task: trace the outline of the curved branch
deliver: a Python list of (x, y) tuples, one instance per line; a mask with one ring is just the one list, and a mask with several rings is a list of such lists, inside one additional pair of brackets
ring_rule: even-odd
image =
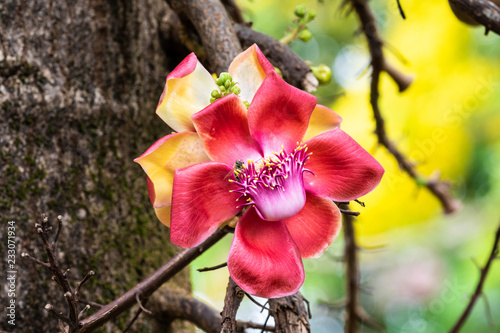
[(350, 0), (351, 3), (361, 22), (363, 32), (366, 37), (370, 54), (372, 59), (371, 63), (372, 69), (370, 96), (370, 101), (376, 123), (376, 132), (379, 143), (385, 147), (396, 159), (400, 167), (419, 183), (423, 183), (426, 188), (441, 202), (445, 213), (453, 213), (461, 207), (460, 202), (453, 197), (450, 192), (450, 186), (445, 182), (434, 180), (427, 180), (417, 173), (413, 165), (403, 154), (389, 138), (386, 131), (385, 122), (378, 103), (379, 99), (379, 85), (381, 72), (385, 70), (386, 64), (382, 48), (383, 43), (378, 32), (374, 15), (366, 0)]
[(495, 235), (494, 243), (489, 257), (484, 267), (479, 271), (481, 272), (479, 281), (471, 298), (466, 308), (453, 327), (450, 331), (450, 333), (458, 333), (470, 314), (477, 300), (482, 293), (482, 288), (484, 284), (487, 275), (494, 259), (498, 258), (499, 248), (498, 249), (500, 238), (500, 224)]
[(167, 0), (174, 11), (176, 11), (182, 21), (188, 20), (195, 28), (200, 38), (209, 60), (210, 65), (210, 69), (218, 74), (227, 70), (231, 62), (242, 50), (240, 43), (225, 9), (219, 0), (201, 0), (197, 1), (183, 0)]

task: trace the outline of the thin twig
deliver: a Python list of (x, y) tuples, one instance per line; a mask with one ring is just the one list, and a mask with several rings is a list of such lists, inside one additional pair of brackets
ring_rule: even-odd
[(484, 268), (480, 269), (480, 277), (474, 292), (467, 306), (450, 331), (450, 333), (455, 333), (459, 332), (462, 326), (463, 326), (471, 312), (477, 300), (481, 295), (483, 286), (490, 269), (492, 263), (495, 258), (497, 258), (499, 250), (500, 230), (500, 224), (496, 231), (492, 249)]
[(399, 0), (397, 0), (397, 4), (400, 14), (404, 20), (405, 18), (406, 20), (406, 16)]
[(83, 299), (79, 299), (78, 302), (86, 305), (90, 305), (92, 307), (96, 309), (99, 309), (103, 307), (103, 305), (95, 302), (90, 301)]
[(215, 266), (202, 268), (196, 270), (199, 272), (203, 272), (216, 270), (227, 266), (227, 262), (220, 264)]
[(45, 306), (45, 310), (50, 313), (54, 316), (58, 318), (60, 320), (66, 323), (70, 326), (73, 326), (74, 324), (69, 318), (61, 314), (54, 310), (52, 305), (50, 304), (46, 304)]
[(140, 307), (136, 312), (134, 316), (126, 326), (123, 331), (122, 333), (126, 333), (132, 326), (138, 318), (142, 312), (142, 310)]
[(149, 310), (145, 308), (145, 304), (147, 303), (147, 299), (144, 300), (144, 302), (141, 302), (140, 295), (141, 297), (141, 293), (140, 292), (135, 295), (135, 298), (141, 310), (149, 315), (153, 315), (153, 313)]
[[(448, 183), (439, 181), (435, 179), (424, 179), (415, 169), (413, 164), (406, 158), (389, 138), (386, 131), (385, 122), (379, 106), (379, 87), (380, 75), (387, 67), (382, 48), (383, 42), (379, 35), (374, 15), (366, 0), (350, 0), (352, 5), (360, 20), (362, 26), (362, 30), (368, 42), (368, 46), (371, 57), (371, 63), (372, 69), (370, 93), (370, 101), (376, 123), (376, 133), (379, 144), (383, 145), (396, 159), (401, 169), (405, 171), (420, 184), (423, 184), (441, 203), (445, 213), (450, 213), (454, 212), (460, 208), (460, 202), (450, 195), (450, 187)], [(393, 80), (396, 77), (392, 76)]]
[(77, 285), (75, 289), (75, 296), (77, 300), (78, 301), (80, 293), (80, 290), (84, 283), (88, 281), (91, 277), (95, 275), (95, 272), (92, 270), (90, 270), (85, 276)]
[(343, 209), (339, 209), (342, 214), (354, 216), (359, 216), (360, 214), (360, 212), (356, 212), (349, 210)]
[(246, 293), (245, 294), (252, 302), (260, 307), (261, 307), (262, 310), (268, 310), (269, 312), (269, 308), (264, 305), (263, 305), (253, 298), (250, 294)]
[[(70, 285), (66, 278), (66, 274), (68, 271), (63, 272), (58, 262), (56, 251), (57, 240), (62, 226), (62, 217), (58, 216), (58, 228), (53, 241), (49, 242), (47, 233), (53, 229), (48, 224), (48, 217), (43, 214), (41, 223), (35, 223), (36, 230), (42, 242), (43, 247), (48, 259), (48, 263), (41, 262), (40, 260), (33, 258), (24, 252), (22, 256), (50, 270), (53, 275), (52, 278), (64, 294), (68, 306), (69, 312), (68, 317), (62, 316), (58, 314), (55, 316), (64, 321), (63, 317), (67, 319), (67, 322), (70, 326), (70, 332), (78, 328), (79, 321), (78, 316), (80, 312), (79, 309), (79, 305)], [(47, 304), (46, 309), (51, 314), (58, 313), (53, 310), (52, 305)]]
[(28, 259), (37, 264), (41, 266), (46, 268), (50, 268), (50, 264), (48, 263), (43, 262), (33, 257), (32, 257), (27, 253), (22, 253), (20, 257)]
[(58, 225), (57, 229), (56, 234), (53, 241), (52, 242), (52, 247), (53, 251), (55, 251), (57, 243), (62, 227), (62, 216), (60, 215), (57, 216)]

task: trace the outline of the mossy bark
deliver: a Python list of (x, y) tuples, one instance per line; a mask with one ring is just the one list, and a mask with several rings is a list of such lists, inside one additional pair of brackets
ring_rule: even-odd
[[(158, 222), (147, 197), (146, 180), (141, 168), (132, 161), (157, 139), (170, 131), (154, 113), (170, 65), (178, 62), (181, 54), (159, 36), (159, 22), (167, 9), (163, 0), (130, 1), (126, 0), (86, 0), (71, 2), (53, 0), (33, 1), (5, 0), (0, 3), (0, 139), (0, 199), (2, 274), (6, 271), (5, 261), (7, 242), (5, 235), (7, 221), (16, 221), (16, 262), (18, 273), (16, 287), (16, 329), (3, 318), (0, 322), (1, 330), (21, 332), (57, 332), (57, 322), (43, 310), (45, 303), (51, 303), (57, 311), (66, 312), (63, 296), (51, 280), (49, 273), (19, 256), (23, 252), (45, 261), (34, 226), (44, 212), (53, 222), (58, 214), (63, 216), (64, 225), (59, 244), (59, 257), (62, 268), (72, 268), (69, 277), (74, 286), (90, 269), (97, 273), (84, 287), (83, 298), (105, 304), (118, 296), (144, 278), (172, 256), (177, 250), (169, 241), (168, 229)], [(190, 289), (186, 270), (170, 283), (171, 288)], [(132, 315), (126, 314), (117, 318), (106, 330), (113, 331), (123, 327)], [(142, 321), (133, 325), (135, 331), (147, 331), (156, 324), (144, 316)], [(6, 305), (7, 295), (1, 292), (0, 303)]]

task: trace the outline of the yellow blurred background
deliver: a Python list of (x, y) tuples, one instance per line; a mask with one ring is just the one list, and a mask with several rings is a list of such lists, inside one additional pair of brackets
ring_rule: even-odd
[[(484, 28), (472, 28), (457, 20), (450, 9), (447, 1), (401, 1), (407, 18), (403, 20), (394, 1), (369, 1), (379, 22), (386, 57), (401, 71), (415, 77), (408, 91), (399, 94), (396, 84), (386, 75), (382, 74), (380, 106), (388, 127), (388, 135), (415, 164), (423, 177), (439, 177), (450, 182), (452, 193), (464, 203), (460, 212), (445, 217), (437, 199), (402, 171), (384, 147), (378, 146), (374, 132), (375, 126), (369, 101), (369, 57), (364, 36), (358, 33), (359, 27), (356, 15), (340, 8), (341, 1), (297, 1), (239, 0), (246, 18), (254, 23), (253, 28), (279, 39), (291, 24), (295, 7), (304, 4), (318, 13), (316, 20), (308, 25), (314, 37), (308, 42), (293, 41), (290, 46), (300, 56), (316, 65), (322, 63), (332, 67), (333, 74), (332, 83), (321, 87), (316, 94), (319, 103), (330, 107), (343, 117), (342, 128), (377, 158), (386, 170), (383, 180), (375, 190), (361, 199), (367, 207), (351, 204), (351, 209), (362, 212), (355, 224), (359, 243), (363, 247), (384, 246), (384, 252), (360, 252), (362, 282), (371, 293), (362, 295), (362, 306), (388, 327), (387, 332), (446, 332), (463, 309), (478, 277), (478, 271), (471, 259), (484, 263), (493, 243), (493, 233), (500, 219), (500, 37), (494, 33), (484, 36)], [(334, 258), (342, 255), (342, 239), (338, 239), (321, 258), (304, 261), (308, 277), (302, 291), (313, 304), (315, 318), (312, 322), (314, 332), (342, 332), (343, 314), (320, 305), (320, 301), (331, 302), (342, 298), (344, 286), (343, 265)], [(226, 262), (230, 242), (228, 238), (193, 264), (193, 282), (197, 295), (218, 307), (222, 307), (228, 275), (225, 269), (207, 273), (197, 273), (194, 269)], [(496, 318), (494, 328), (488, 322), (486, 306), (479, 301), (463, 332), (500, 332), (500, 319)], [(484, 287), (493, 314), (500, 314), (500, 264), (496, 263)], [(266, 318), (254, 304), (246, 303), (239, 315), (246, 319)]]

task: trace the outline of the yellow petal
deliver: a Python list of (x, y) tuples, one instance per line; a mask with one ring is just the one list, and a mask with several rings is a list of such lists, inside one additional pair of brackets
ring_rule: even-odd
[(165, 226), (170, 227), (170, 221), (171, 209), (171, 205), (169, 205), (164, 207), (158, 208), (156, 208), (155, 211), (157, 217)]
[[(194, 127), (191, 120), (191, 115), (201, 110), (210, 104), (211, 92), (218, 87), (214, 80), (207, 70), (206, 70), (197, 59), (194, 70), (185, 76), (186, 70), (178, 67), (183, 66), (194, 66), (188, 64), (195, 60), (186, 58), (189, 62), (183, 61), (167, 78), (165, 87), (156, 110), (157, 115), (177, 132), (188, 131), (195, 131)], [(193, 53), (190, 57), (196, 59)], [(191, 71), (188, 68), (187, 72)]]
[(308, 128), (304, 136), (303, 141), (307, 141), (309, 139), (327, 131), (332, 130), (340, 126), (342, 119), (339, 115), (332, 110), (324, 106), (318, 104), (313, 111), (310, 119)]
[(150, 179), (154, 187), (154, 194), (150, 194), (151, 199), (155, 208), (160, 208), (171, 204), (172, 187), (175, 169), (210, 160), (206, 154), (197, 133), (190, 132), (183, 132), (169, 135), (159, 140), (142, 155), (134, 160), (136, 162), (140, 164)]

